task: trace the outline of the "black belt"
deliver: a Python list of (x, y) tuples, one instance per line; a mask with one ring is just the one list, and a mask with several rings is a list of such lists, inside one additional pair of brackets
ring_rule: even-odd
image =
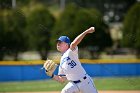
[[(80, 80), (76, 80), (78, 81), (72, 81), (76, 84), (81, 82), (81, 80)], [(87, 76), (83, 77), (84, 81), (87, 77), (85, 77)]]

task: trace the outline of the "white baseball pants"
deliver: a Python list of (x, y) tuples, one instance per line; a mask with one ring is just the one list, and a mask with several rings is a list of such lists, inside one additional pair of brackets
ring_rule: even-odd
[(70, 82), (62, 89), (61, 93), (98, 93), (96, 89), (93, 81), (90, 76), (86, 75), (87, 78), (86, 79), (81, 81), (81, 82), (74, 84), (76, 83)]

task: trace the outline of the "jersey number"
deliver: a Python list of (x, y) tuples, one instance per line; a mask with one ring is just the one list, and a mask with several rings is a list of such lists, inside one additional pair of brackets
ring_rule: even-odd
[(71, 66), (71, 68), (75, 68), (73, 67), (77, 65), (73, 60), (69, 63), (67, 64)]

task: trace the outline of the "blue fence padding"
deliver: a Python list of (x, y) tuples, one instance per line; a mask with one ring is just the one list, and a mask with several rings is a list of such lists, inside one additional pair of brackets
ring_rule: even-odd
[[(9, 66), (5, 65), (6, 66), (0, 66), (0, 81), (18, 81), (33, 80), (38, 80), (45, 79), (49, 79), (49, 77), (45, 74), (45, 70), (43, 68), (43, 70), (41, 69), (42, 65), (31, 65), (13, 66), (14, 65)], [(58, 67), (55, 72), (56, 74), (58, 70)]]
[(89, 75), (93, 77), (100, 76), (140, 76), (140, 63), (126, 63), (128, 64), (124, 63), (125, 64), (119, 63), (121, 64), (91, 64), (93, 65), (89, 64), (83, 64), (83, 66)]
[[(109, 76), (107, 77), (114, 76), (140, 76), (140, 63), (118, 63), (114, 64), (82, 64), (88, 74), (93, 77), (99, 76), (100, 77), (104, 77)], [(31, 80), (35, 80), (48, 79), (50, 78), (46, 75), (44, 70), (41, 70), (42, 65), (23, 65), (19, 66), (21, 65), (16, 66), (10, 65), (12, 66), (4, 65), (0, 65), (0, 81), (20, 81)], [(58, 67), (55, 72), (56, 75), (58, 72)]]

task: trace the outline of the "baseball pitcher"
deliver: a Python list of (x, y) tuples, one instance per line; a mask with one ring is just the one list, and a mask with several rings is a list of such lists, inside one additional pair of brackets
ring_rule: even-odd
[(57, 50), (61, 52), (62, 54), (62, 56), (60, 62), (59, 68), (58, 75), (54, 75), (53, 73), (55, 70), (57, 66), (52, 60), (48, 60), (44, 63), (44, 67), (46, 71), (46, 74), (52, 78), (53, 79), (57, 81), (62, 83), (66, 81), (67, 80), (69, 81), (67, 85), (62, 89), (61, 93), (98, 93), (96, 89), (93, 81), (89, 75), (86, 72), (82, 66), (79, 60), (78, 55), (78, 45), (87, 34), (95, 32), (95, 28), (93, 27), (91, 27), (85, 31), (75, 38), (73, 42), (70, 42), (70, 39), (66, 36), (60, 36), (57, 40)]

